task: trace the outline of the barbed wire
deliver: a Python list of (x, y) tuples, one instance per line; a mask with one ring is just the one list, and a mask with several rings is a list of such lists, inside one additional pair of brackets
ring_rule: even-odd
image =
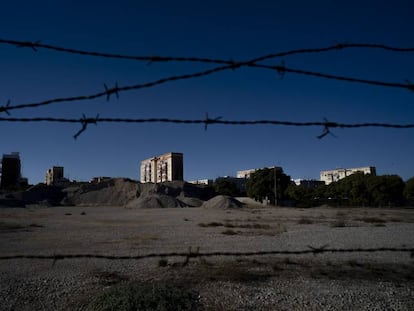
[[(129, 60), (142, 61), (151, 63), (156, 62), (196, 62), (203, 63), (226, 64), (231, 65), (235, 63), (233, 60), (227, 60), (210, 58), (192, 57), (182, 57), (160, 56), (156, 55), (148, 56), (131, 55), (83, 50), (58, 46), (54, 45), (44, 44), (39, 41), (26, 41), (2, 39), (0, 37), (0, 43), (5, 44), (12, 45), (20, 48), (24, 47), (29, 48), (36, 52), (40, 48), (54, 51), (80, 55), (97, 57)], [(345, 43), (338, 43), (326, 47), (316, 48), (309, 48), (297, 49), (264, 55), (249, 61), (253, 63), (266, 60), (300, 54), (322, 53), (331, 51), (349, 49), (378, 49), (395, 52), (414, 52), (414, 48), (403, 48), (391, 46), (383, 44), (363, 43)]]
[(281, 250), (265, 251), (243, 252), (199, 252), (200, 248), (198, 246), (194, 252), (190, 246), (188, 252), (175, 252), (153, 253), (138, 255), (110, 255), (88, 254), (63, 254), (41, 255), (28, 254), (24, 255), (12, 255), (0, 256), (0, 260), (32, 259), (49, 260), (53, 260), (54, 263), (59, 260), (68, 259), (95, 259), (118, 260), (139, 260), (151, 258), (161, 258), (182, 257), (186, 257), (185, 265), (189, 262), (190, 258), (213, 257), (223, 256), (226, 257), (240, 257), (259, 256), (282, 255), (306, 255), (308, 254), (317, 255), (325, 253), (365, 253), (388, 252), (395, 252), (410, 253), (412, 259), (414, 256), (414, 248), (393, 248), (389, 247), (371, 248), (350, 248), (346, 249), (334, 248), (327, 248), (328, 244), (320, 247), (308, 246), (309, 249), (303, 250)]
[[(104, 91), (92, 94), (67, 97), (60, 97), (32, 103), (14, 105), (10, 105), (10, 99), (6, 106), (0, 106), (0, 112), (8, 112), (16, 109), (31, 108), (35, 108), (56, 103), (65, 103), (69, 102), (91, 100), (102, 97), (106, 97), (108, 101), (113, 93), (119, 98), (119, 93), (128, 91), (154, 87), (169, 82), (197, 78), (207, 76), (219, 72), (231, 69), (236, 69), (242, 66), (244, 66), (243, 63), (236, 63), (232, 65), (224, 66), (189, 74), (171, 76), (144, 83), (119, 87), (117, 82), (114, 87), (110, 88), (104, 83)], [(385, 87), (402, 88), (414, 91), (414, 84), (408, 81), (405, 83), (387, 82), (334, 75), (285, 67), (283, 64), (278, 66), (262, 65), (257, 64), (255, 67), (272, 70), (284, 76), (285, 72), (328, 79)]]
[(321, 138), (329, 134), (333, 134), (329, 131), (333, 128), (363, 128), (370, 127), (383, 128), (406, 129), (414, 128), (414, 124), (402, 124), (380, 123), (343, 123), (335, 122), (324, 119), (324, 121), (304, 122), (300, 122), (276, 120), (223, 120), (222, 117), (210, 118), (207, 112), (205, 119), (183, 119), (161, 118), (139, 118), (135, 119), (131, 118), (104, 118), (99, 116), (99, 114), (93, 118), (84, 116), (85, 114), (80, 118), (63, 118), (45, 117), (23, 118), (6, 118), (0, 117), (0, 122), (43, 122), (66, 123), (80, 123), (82, 127), (74, 136), (75, 139), (86, 130), (89, 124), (108, 123), (134, 123), (138, 124), (147, 123), (162, 123), (185, 124), (204, 124), (205, 130), (210, 125), (214, 124), (229, 125), (251, 126), (258, 125), (289, 126), (303, 127), (322, 126), (323, 128), (323, 133), (316, 137)]
[(193, 73), (171, 76), (143, 83), (119, 87), (117, 83), (111, 88), (104, 84), (104, 91), (92, 94), (75, 96), (54, 98), (38, 102), (14, 105), (10, 105), (10, 99), (6, 105), (0, 107), (0, 112), (5, 112), (9, 114), (10, 110), (29, 108), (35, 108), (56, 103), (91, 100), (101, 97), (106, 97), (108, 101), (113, 93), (119, 98), (119, 93), (134, 90), (153, 87), (170, 82), (202, 77), (228, 70), (234, 70), (243, 67), (253, 67), (275, 71), (283, 77), (286, 73), (290, 73), (340, 81), (386, 87), (401, 88), (414, 91), (414, 84), (409, 81), (405, 83), (391, 82), (363, 79), (338, 75), (286, 67), (284, 62), (279, 65), (274, 65), (258, 64), (258, 62), (275, 58), (297, 54), (314, 53), (320, 53), (334, 50), (352, 48), (371, 48), (380, 49), (397, 52), (414, 52), (414, 48), (400, 48), (379, 44), (354, 44), (342, 43), (323, 48), (307, 49), (300, 49), (264, 55), (247, 61), (238, 61), (191, 57), (138, 56), (85, 51), (43, 44), (39, 42), (21, 41), (0, 39), (0, 43), (15, 45), (19, 47), (29, 47), (36, 51), (38, 47), (63, 52), (93, 56), (136, 60), (153, 62), (172, 61), (185, 61), (220, 64), (225, 65), (210, 69)]

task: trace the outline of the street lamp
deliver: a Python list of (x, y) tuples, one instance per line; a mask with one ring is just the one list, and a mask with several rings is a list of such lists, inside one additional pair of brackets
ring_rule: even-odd
[(276, 165), (274, 168), (274, 186), (275, 202), (275, 206), (277, 206), (277, 178)]

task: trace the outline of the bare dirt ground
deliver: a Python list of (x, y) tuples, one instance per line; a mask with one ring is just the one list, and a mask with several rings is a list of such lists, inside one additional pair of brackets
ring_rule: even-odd
[[(273, 255), (244, 257), (228, 256), (217, 256), (202, 258), (191, 258), (186, 266), (183, 257), (153, 258), (138, 260), (115, 260), (86, 258), (54, 260), (28, 259), (0, 260), (0, 310), (63, 310), (86, 309), (88, 302), (99, 294), (118, 284), (135, 280), (149, 282), (162, 280), (185, 283), (198, 292), (201, 309), (214, 310), (411, 310), (414, 303), (414, 261), (408, 252), (386, 252), (364, 253), (351, 253), (307, 255)], [(64, 207), (34, 208), (0, 208), (0, 256), (21, 255), (87, 254), (124, 256), (154, 253), (183, 252), (199, 247), (201, 252), (249, 252), (287, 250), (292, 251), (307, 250), (311, 247), (347, 248), (376, 248), (381, 247), (414, 248), (414, 209), (320, 208), (305, 209), (279, 208), (207, 209), (201, 208), (141, 209), (126, 209), (122, 207)]]

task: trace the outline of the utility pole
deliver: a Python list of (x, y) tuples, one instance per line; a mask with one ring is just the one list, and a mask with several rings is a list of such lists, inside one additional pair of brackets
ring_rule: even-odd
[(275, 202), (275, 206), (277, 206), (277, 180), (276, 165), (274, 168), (274, 186)]

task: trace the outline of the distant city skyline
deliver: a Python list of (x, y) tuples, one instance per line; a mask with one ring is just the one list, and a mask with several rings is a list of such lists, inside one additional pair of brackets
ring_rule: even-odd
[[(414, 1), (399, 0), (391, 2), (365, 1), (315, 1), (293, 0), (288, 2), (266, 1), (247, 2), (239, 1), (168, 1), (146, 2), (122, 0), (116, 2), (75, 0), (67, 3), (45, 0), (33, 2), (17, 0), (0, 3), (0, 39), (31, 42), (89, 51), (153, 57), (153, 62), (96, 57), (66, 53), (40, 48), (0, 43), (0, 118), (55, 118), (74, 119), (87, 118), (89, 123), (15, 122), (0, 120), (1, 154), (20, 151), (22, 173), (32, 184), (44, 181), (46, 170), (53, 166), (65, 166), (66, 177), (76, 180), (89, 180), (97, 175), (139, 179), (140, 160), (171, 151), (184, 153), (184, 180), (212, 179), (252, 168), (279, 166), (294, 179), (319, 179), (320, 171), (338, 168), (376, 166), (378, 175), (396, 174), (406, 180), (414, 175), (414, 129), (397, 129), (376, 127), (344, 128), (317, 126), (247, 125), (152, 123), (141, 124), (93, 122), (93, 118), (160, 118), (192, 120), (273, 120), (299, 122), (313, 122), (414, 124), (413, 93), (406, 88), (414, 81), (414, 53), (374, 48), (354, 48), (290, 55), (258, 62), (260, 66), (278, 66), (273, 69), (244, 66), (189, 79), (174, 80), (167, 83), (116, 93), (117, 87), (140, 85), (166, 78), (203, 72), (221, 66), (217, 64), (178, 61), (158, 62), (156, 57), (194, 57), (232, 61), (243, 61), (274, 53), (299, 49), (315, 49), (355, 43), (380, 44), (400, 48), (414, 48)], [(64, 98), (102, 93), (102, 97), (7, 111), (7, 107)], [(380, 86), (304, 75), (298, 72), (312, 72), (384, 83)], [(108, 101), (104, 84), (111, 94)]]
[[(138, 178), (127, 176), (105, 176), (101, 175), (91, 176), (88, 180), (73, 179), (77, 181), (90, 181), (111, 178), (129, 178), (137, 180), (143, 183), (148, 182), (159, 182), (177, 180), (183, 180), (189, 182), (214, 180), (215, 178), (200, 178), (196, 180), (192, 180), (183, 178), (184, 165), (183, 158), (183, 153), (175, 152), (170, 152), (161, 155), (153, 156), (147, 159), (140, 161), (140, 169)], [(376, 167), (370, 166), (365, 167), (351, 168), (337, 168), (329, 170), (321, 170), (318, 178), (293, 178), (292, 175), (290, 179), (296, 183), (301, 180), (318, 180), (323, 181), (327, 184), (334, 181), (341, 179), (356, 172), (362, 172), (366, 174), (372, 174), (376, 175)], [(52, 166), (45, 171), (45, 180), (41, 181), (49, 185), (65, 180), (70, 180), (70, 178), (67, 179), (63, 166)], [(216, 178), (228, 177), (243, 178), (247, 178), (253, 173), (258, 170), (268, 168), (273, 168), (275, 167), (264, 167), (259, 167), (236, 171), (234, 174), (217, 176)], [(13, 153), (3, 155), (3, 159), (10, 157), (17, 157), (19, 160), (19, 176), (23, 176), (20, 171), (21, 162), (20, 161), (20, 152), (11, 152)], [(158, 181), (157, 174), (161, 174)], [(288, 172), (284, 171), (286, 174), (290, 176)], [(282, 169), (283, 167), (278, 167)]]

